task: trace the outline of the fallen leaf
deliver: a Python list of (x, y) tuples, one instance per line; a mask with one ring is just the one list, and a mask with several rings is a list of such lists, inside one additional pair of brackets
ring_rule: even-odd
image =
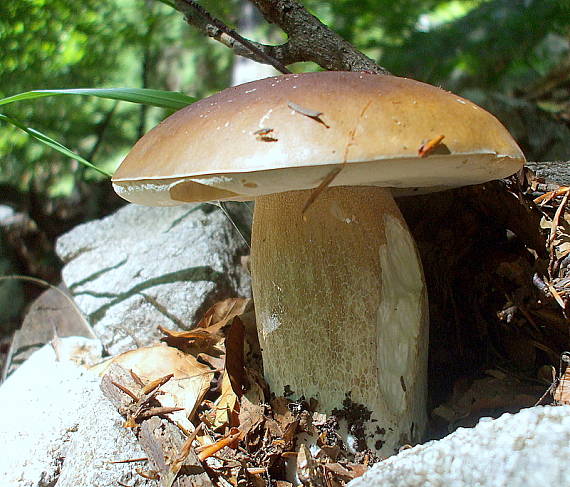
[[(213, 429), (218, 431), (223, 429), (228, 426), (234, 426), (238, 422), (236, 409), (239, 402), (239, 400), (232, 388), (229, 376), (226, 370), (223, 375), (221, 393), (220, 397), (214, 402), (215, 412), (215, 416), (211, 426)], [(236, 416), (234, 420), (234, 415)]]
[(226, 323), (219, 323), (217, 327), (214, 325), (206, 329), (194, 329), (187, 331), (175, 331), (159, 326), (158, 328), (165, 336), (161, 340), (169, 345), (183, 350), (187, 344), (195, 345), (202, 349), (207, 349), (214, 346), (224, 338), (221, 330)]
[(247, 438), (248, 434), (258, 426), (264, 422), (264, 407), (259, 404), (253, 404), (245, 396), (242, 397), (240, 402), (239, 423), (239, 428), (244, 438)]
[(367, 471), (367, 467), (361, 464), (350, 464), (346, 467), (338, 463), (328, 463), (324, 465), (325, 473), (333, 474), (336, 478), (340, 479), (344, 484), (354, 479), (363, 475)]
[(171, 416), (190, 430), (194, 428), (187, 418), (192, 416), (208, 391), (213, 371), (206, 365), (199, 363), (193, 355), (186, 354), (175, 348), (160, 344), (126, 352), (104, 362), (92, 368), (100, 377), (104, 375), (111, 364), (115, 363), (127, 370), (132, 370), (136, 376), (148, 384), (172, 374), (173, 378), (161, 386), (161, 390), (165, 393), (156, 397), (162, 407), (181, 407), (185, 410)]
[(244, 347), (245, 329), (243, 324), (238, 316), (234, 317), (226, 336), (225, 343), (226, 356), (225, 367), (228, 374), (233, 391), (239, 397), (248, 389), (249, 383), (246, 374), (244, 356)]
[(553, 397), (556, 403), (564, 405), (570, 405), (570, 366), (567, 366), (564, 373), (563, 373), (558, 382), (558, 384), (554, 392)]
[(190, 345), (203, 352), (219, 344), (224, 338), (223, 330), (233, 318), (244, 313), (247, 310), (251, 300), (244, 298), (230, 298), (225, 300), (218, 302), (208, 309), (202, 318), (193, 329), (185, 331), (175, 331), (159, 326), (159, 330), (166, 335), (162, 340), (171, 346), (185, 350)]
[(208, 328), (219, 323), (225, 324), (234, 317), (242, 314), (246, 311), (251, 300), (246, 298), (230, 298), (214, 304), (205, 314), (196, 326), (196, 328)]

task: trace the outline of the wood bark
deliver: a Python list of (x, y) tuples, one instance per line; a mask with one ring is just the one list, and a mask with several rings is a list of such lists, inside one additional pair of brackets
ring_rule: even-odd
[(528, 161), (526, 166), (534, 172), (535, 172), (538, 177), (543, 178), (548, 182), (556, 183), (562, 186), (570, 186), (570, 161), (542, 161), (536, 162), (532, 161)]

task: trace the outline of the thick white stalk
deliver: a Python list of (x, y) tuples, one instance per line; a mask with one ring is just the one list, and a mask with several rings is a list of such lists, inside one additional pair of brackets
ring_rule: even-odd
[(375, 187), (333, 187), (323, 192), (307, 212), (305, 221), (300, 213), (311, 191), (298, 191), (260, 197), (256, 201), (252, 242), (252, 263), (253, 289), (266, 378), (273, 392), (279, 396), (290, 390), (294, 397), (316, 398), (323, 413), (341, 408), (348, 393), (353, 403), (361, 404), (371, 415), (364, 428), (367, 447), (383, 455), (391, 455), (401, 444), (417, 442), (424, 432), (426, 421), (426, 381), (428, 333), (426, 292), (420, 260), (413, 240), (389, 190)]

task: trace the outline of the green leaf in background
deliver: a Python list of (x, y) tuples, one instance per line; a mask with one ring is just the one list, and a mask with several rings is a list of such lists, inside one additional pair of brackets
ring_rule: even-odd
[(21, 122), (13, 118), (3, 114), (0, 114), (0, 119), (9, 123), (19, 128), (34, 138), (61, 153), (109, 177), (113, 175), (97, 167), (88, 161), (48, 136), (32, 128), (26, 126)]
[(5, 98), (0, 100), (0, 105), (5, 105), (14, 102), (51, 96), (70, 95), (86, 95), (153, 106), (172, 109), (180, 109), (196, 101), (197, 99), (178, 92), (149, 89), (135, 88), (121, 88), (95, 89), (87, 88), (85, 89), (38, 90), (26, 92)]

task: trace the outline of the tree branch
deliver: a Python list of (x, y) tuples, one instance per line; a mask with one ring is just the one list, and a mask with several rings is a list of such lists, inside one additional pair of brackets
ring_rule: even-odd
[(387, 70), (377, 64), (373, 60), (366, 56), (311, 14), (299, 3), (295, 0), (250, 0), (260, 11), (268, 22), (278, 25), (288, 36), (287, 51), (289, 58), (286, 64), (301, 61), (312, 61), (327, 70), (358, 71), (368, 71), (380, 74), (390, 74)]
[(278, 25), (288, 36), (288, 41), (284, 44), (272, 46), (254, 42), (244, 38), (220, 21), (212, 16), (194, 0), (175, 0), (175, 8), (185, 15), (186, 21), (204, 34), (220, 42), (233, 50), (235, 54), (263, 63), (272, 65), (285, 74), (290, 72), (285, 66), (298, 62), (311, 61), (328, 70), (351, 71), (366, 71), (382, 74), (391, 74), (359, 51), (306, 10), (303, 6), (294, 0), (250, 0), (260, 11), (268, 22)]

